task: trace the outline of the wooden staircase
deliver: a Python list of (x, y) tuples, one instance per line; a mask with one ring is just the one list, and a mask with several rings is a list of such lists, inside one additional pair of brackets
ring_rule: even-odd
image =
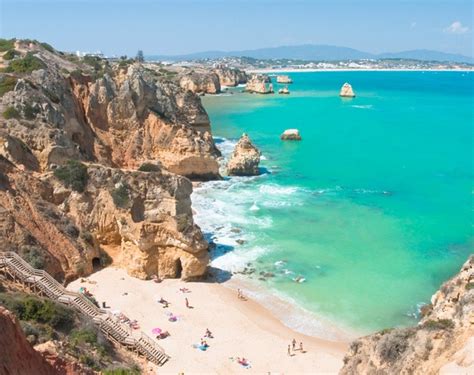
[(17, 254), (13, 252), (0, 252), (0, 272), (17, 282), (27, 287), (33, 292), (74, 308), (81, 313), (91, 318), (101, 331), (108, 339), (121, 346), (135, 353), (160, 366), (166, 363), (170, 358), (161, 347), (142, 331), (135, 334), (124, 324), (114, 321), (111, 315), (106, 311), (96, 306), (82, 294), (72, 292), (66, 289), (44, 270), (35, 269), (24, 260)]

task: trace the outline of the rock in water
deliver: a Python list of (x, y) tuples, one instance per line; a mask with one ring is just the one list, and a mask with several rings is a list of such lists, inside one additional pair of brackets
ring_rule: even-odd
[(340, 94), (338, 94), (342, 97), (349, 97), (351, 98), (356, 96), (354, 92), (353, 91), (352, 86), (348, 83), (347, 82), (341, 87)]
[(280, 137), (281, 140), (294, 140), (299, 141), (302, 139), (298, 129), (288, 129), (284, 131)]
[(277, 76), (277, 83), (285, 84), (289, 84), (293, 83), (292, 79), (287, 75), (281, 75)]
[(247, 82), (246, 86), (245, 91), (253, 93), (265, 94), (269, 94), (274, 92), (270, 77), (266, 75), (260, 74), (253, 74)]
[(235, 147), (232, 155), (227, 165), (227, 171), (228, 175), (243, 176), (250, 176), (259, 174), (259, 170), (258, 166), (260, 161), (260, 152), (252, 143), (248, 135), (244, 133)]

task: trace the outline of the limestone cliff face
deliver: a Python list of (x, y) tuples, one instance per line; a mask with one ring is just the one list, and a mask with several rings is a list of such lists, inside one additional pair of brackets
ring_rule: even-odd
[(273, 87), (271, 83), (270, 77), (260, 74), (254, 74), (248, 79), (245, 90), (252, 93), (267, 94), (273, 93)]
[(227, 172), (229, 175), (242, 176), (250, 176), (259, 174), (259, 170), (258, 166), (260, 161), (260, 151), (253, 144), (247, 134), (244, 133), (237, 143), (235, 147), (232, 155), (227, 165)]
[(11, 312), (0, 306), (0, 370), (0, 374), (11, 375), (29, 374), (42, 375), (60, 375), (62, 373), (53, 368), (42, 356), (41, 354), (35, 351), (27, 340), (22, 330), (18, 321)]
[[(193, 222), (190, 197), (192, 186), (187, 177), (199, 180), (219, 178), (217, 158), (220, 154), (213, 142), (208, 117), (197, 95), (181, 88), (174, 82), (158, 76), (156, 71), (137, 64), (111, 64), (100, 59), (87, 62), (72, 62), (57, 53), (46, 50), (37, 43), (17, 43), (18, 60), (32, 53), (41, 63), (41, 68), (28, 73), (14, 72), (1, 75), (0, 80), (8, 76), (15, 83), (0, 99), (0, 113), (11, 113), (0, 118), (0, 250), (13, 250), (45, 269), (58, 279), (66, 281), (91, 272), (98, 261), (111, 257), (116, 265), (126, 268), (130, 274), (143, 278), (153, 275), (191, 279), (205, 274), (208, 261), (207, 245), (200, 230)], [(66, 182), (58, 180), (52, 172), (67, 163), (76, 159), (87, 166), (87, 182), (82, 192), (73, 191)], [(151, 172), (139, 172), (141, 166)]]
[(214, 69), (214, 73), (215, 72), (219, 78), (220, 84), (221, 86), (225, 86), (234, 87), (240, 84), (244, 84), (247, 82), (248, 78), (247, 74), (243, 71), (235, 68), (230, 68), (221, 66)]
[(155, 275), (163, 278), (170, 277), (180, 277), (184, 279), (195, 278), (204, 275), (209, 259), (207, 250), (208, 246), (199, 228), (193, 222), (190, 197), (192, 185), (188, 179), (157, 169), (151, 172), (129, 171), (93, 165), (88, 166), (89, 177), (86, 191), (81, 194), (70, 191), (65, 192), (61, 185), (52, 175), (48, 179), (54, 191), (61, 192), (52, 198), (60, 206), (65, 214), (73, 218), (78, 227), (85, 228), (90, 231), (100, 247), (112, 258), (114, 265), (124, 268), (134, 277), (145, 278)]
[(219, 77), (215, 72), (207, 71), (201, 70), (203, 71), (196, 71), (188, 72), (183, 75), (179, 78), (179, 84), (183, 89), (188, 90), (194, 93), (202, 93), (215, 94), (221, 92), (221, 85)]
[[(5, 94), (1, 99), (0, 109), (13, 108), (20, 113), (21, 118), (6, 120), (8, 134), (24, 143), (32, 152), (34, 159), (28, 162), (30, 168), (34, 163), (36, 169), (44, 171), (52, 164), (61, 164), (68, 159), (79, 159), (98, 162), (105, 165), (130, 168), (136, 168), (146, 161), (161, 162), (163, 166), (173, 172), (198, 179), (218, 178), (218, 165), (216, 158), (219, 154), (212, 139), (208, 117), (197, 96), (180, 88), (172, 82), (155, 80), (152, 73), (139, 65), (131, 65), (126, 68), (110, 68), (102, 77), (95, 80), (89, 75), (77, 73), (65, 74), (53, 64), (44, 69), (34, 71), (28, 76), (19, 78), (13, 90)], [(3, 155), (14, 162), (14, 155), (8, 150)]]
[(471, 373), (474, 369), (473, 339), (474, 335), (474, 258), (472, 255), (456, 276), (442, 285), (439, 291), (432, 297), (430, 305), (421, 310), (424, 315), (417, 327), (386, 330), (358, 339), (351, 344), (350, 349), (344, 360), (345, 365), (341, 371), (340, 375), (359, 374), (410, 374)]

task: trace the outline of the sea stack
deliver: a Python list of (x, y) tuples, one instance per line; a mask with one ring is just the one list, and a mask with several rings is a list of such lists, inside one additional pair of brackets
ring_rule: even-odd
[(278, 76), (277, 77), (277, 83), (285, 84), (289, 84), (293, 83), (292, 79), (289, 76), (285, 75), (280, 75)]
[(286, 140), (299, 141), (302, 139), (298, 129), (287, 129), (281, 134), (280, 139), (282, 140)]
[(254, 74), (247, 82), (246, 86), (245, 91), (253, 93), (266, 94), (270, 94), (274, 92), (270, 77), (266, 75), (258, 74)]
[(352, 98), (356, 96), (354, 92), (353, 91), (352, 86), (348, 83), (346, 82), (341, 88), (340, 93), (340, 97), (347, 97)]
[(260, 161), (260, 152), (256, 146), (254, 146), (247, 134), (243, 133), (241, 137), (235, 147), (232, 155), (227, 165), (227, 171), (228, 175), (241, 176), (251, 176), (259, 174), (259, 170), (258, 166)]

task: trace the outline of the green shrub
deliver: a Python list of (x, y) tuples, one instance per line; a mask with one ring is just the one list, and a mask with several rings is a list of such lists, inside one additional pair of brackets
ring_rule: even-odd
[(65, 186), (69, 187), (78, 192), (83, 192), (87, 186), (88, 176), (87, 166), (78, 161), (74, 160), (69, 160), (64, 166), (57, 168), (54, 172), (55, 177), (62, 181)]
[(60, 100), (59, 96), (55, 94), (55, 93), (50, 90), (46, 88), (43, 88), (43, 91), (46, 96), (54, 103), (58, 104), (60, 101)]
[(6, 108), (6, 109), (3, 113), (3, 117), (6, 119), (14, 119), (12, 118), (19, 119), (20, 117), (20, 112), (13, 107), (11, 106), (10, 106)]
[(471, 290), (474, 289), (474, 282), (469, 282), (471, 283), (467, 283), (465, 287), (467, 290)]
[(99, 71), (102, 67), (100, 58), (95, 56), (90, 56), (86, 55), (83, 59), (84, 63), (85, 63), (93, 67), (95, 71)]
[(0, 52), (4, 52), (9, 50), (13, 48), (14, 46), (15, 39), (11, 39), (9, 40), (1, 38), (0, 39)]
[(43, 42), (39, 44), (41, 45), (41, 46), (48, 51), (54, 53), (55, 51), (55, 50), (50, 44)]
[(26, 119), (31, 120), (35, 119), (37, 115), (39, 112), (39, 110), (31, 105), (31, 104), (28, 103), (24, 105), (23, 110), (23, 114), (25, 118)]
[(6, 93), (13, 90), (17, 82), (17, 80), (14, 76), (5, 75), (0, 81), (0, 97), (1, 97)]
[(97, 345), (98, 342), (97, 333), (95, 330), (88, 328), (85, 328), (81, 329), (76, 329), (71, 332), (70, 336), (71, 344), (75, 346), (83, 344), (89, 344), (93, 346)]
[(455, 324), (454, 323), (451, 319), (440, 319), (438, 320), (429, 320), (423, 324), (423, 328), (425, 328), (431, 330), (445, 330), (454, 328)]
[(21, 247), (20, 252), (21, 257), (26, 261), (33, 267), (37, 269), (44, 269), (46, 261), (42, 253), (37, 247), (25, 245)]
[(103, 375), (138, 375), (142, 374), (140, 368), (136, 365), (135, 365), (130, 368), (123, 368), (107, 369), (102, 372)]
[(12, 49), (10, 49), (2, 56), (4, 60), (11, 60), (16, 56), (18, 55), (18, 51), (17, 53), (16, 50)]
[(158, 165), (150, 163), (143, 163), (138, 169), (139, 171), (146, 172), (157, 172), (161, 171), (160, 167)]
[(20, 59), (12, 60), (8, 66), (5, 71), (7, 72), (26, 73), (30, 73), (35, 70), (42, 69), (45, 67), (45, 64), (38, 58), (29, 52), (25, 57)]
[(52, 301), (46, 299), (42, 299), (28, 295), (9, 295), (4, 293), (0, 295), (0, 303), (16, 314), (20, 320), (31, 321), (43, 324), (47, 324), (58, 329), (69, 329), (73, 323), (74, 316), (73, 311)]
[(120, 184), (120, 186), (114, 189), (111, 193), (114, 203), (117, 207), (121, 207), (122, 208), (126, 207), (129, 202), (129, 200), (128, 187), (124, 184)]

